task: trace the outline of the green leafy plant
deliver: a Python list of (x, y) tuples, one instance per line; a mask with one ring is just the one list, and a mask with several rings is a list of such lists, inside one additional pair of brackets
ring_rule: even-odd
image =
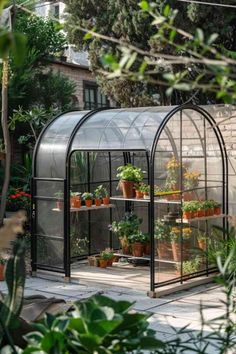
[[(182, 267), (183, 269), (183, 275), (184, 275), (197, 272), (200, 268), (202, 263), (202, 257), (198, 256), (197, 255), (194, 259), (186, 261), (183, 261)], [(181, 266), (178, 262), (176, 265), (176, 268), (179, 273), (181, 270)]]
[(63, 199), (64, 195), (64, 194), (61, 190), (55, 193), (54, 194), (55, 197), (60, 200)]
[(181, 234), (182, 236), (183, 241), (186, 241), (190, 239), (193, 235), (193, 229), (189, 227), (184, 227), (181, 231), (181, 227), (176, 227), (176, 226), (171, 228), (170, 236), (172, 243), (173, 241), (177, 242), (181, 242)]
[(116, 234), (121, 238), (125, 236), (127, 237), (135, 233), (137, 233), (142, 222), (142, 219), (137, 216), (138, 215), (131, 213), (133, 212), (131, 212), (125, 213), (124, 217), (119, 221), (113, 221), (113, 223), (112, 224), (108, 226), (110, 231), (114, 232)]
[(145, 243), (147, 240), (147, 238), (143, 232), (139, 230), (137, 233), (133, 234), (128, 236), (128, 239), (131, 244), (137, 242)]
[(154, 235), (155, 239), (160, 240), (166, 240), (166, 241), (170, 240), (170, 235), (171, 227), (166, 223), (159, 218), (155, 220)]
[(142, 169), (134, 166), (131, 164), (126, 164), (128, 165), (121, 166), (117, 168), (118, 173), (117, 176), (120, 180), (131, 181), (138, 183), (142, 181), (143, 180), (145, 171), (142, 171)]
[(100, 258), (104, 260), (110, 260), (112, 259), (114, 255), (114, 251), (111, 249), (107, 248), (100, 253)]
[(23, 191), (17, 190), (12, 190), (10, 194), (8, 195), (7, 199), (6, 210), (9, 211), (17, 211), (22, 209), (25, 210), (29, 211), (30, 210), (31, 200), (31, 194), (27, 193)]
[(187, 201), (183, 203), (183, 207), (182, 208), (183, 212), (194, 212), (198, 211), (200, 204), (198, 201)]
[(94, 194), (95, 198), (100, 199), (103, 197), (104, 193), (104, 189), (103, 185), (99, 185), (94, 191)]
[(82, 199), (85, 200), (92, 200), (93, 198), (93, 194), (89, 192), (84, 192), (82, 195)]
[(139, 189), (141, 192), (149, 194), (150, 192), (150, 186), (144, 183), (142, 183), (139, 188)]
[(70, 196), (73, 197), (80, 197), (81, 195), (81, 193), (80, 192), (76, 192), (70, 191)]

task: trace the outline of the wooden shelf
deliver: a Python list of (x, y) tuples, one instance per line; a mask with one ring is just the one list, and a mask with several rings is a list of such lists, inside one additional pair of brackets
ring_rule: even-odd
[[(102, 209), (106, 209), (115, 208), (115, 205), (113, 204), (106, 205), (102, 204), (101, 206), (92, 205), (92, 207), (81, 206), (80, 208), (70, 208), (70, 212), (72, 213), (75, 212), (88, 211)], [(53, 208), (52, 210), (58, 212), (60, 212), (63, 211), (57, 208)]]
[[(142, 198), (125, 198), (122, 196), (113, 196), (109, 198), (112, 200), (126, 201), (139, 202), (150, 203), (150, 198), (146, 199)], [(154, 199), (154, 203), (167, 204), (176, 204), (180, 205), (181, 204), (181, 200), (170, 200), (170, 201), (166, 199), (160, 199), (155, 197)]]

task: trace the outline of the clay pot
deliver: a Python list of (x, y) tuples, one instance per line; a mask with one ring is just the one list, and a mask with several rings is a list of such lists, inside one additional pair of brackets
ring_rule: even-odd
[(122, 253), (126, 255), (129, 255), (130, 253), (130, 245), (127, 241), (127, 239), (125, 236), (124, 238), (120, 238), (120, 242), (122, 250)]
[(89, 200), (85, 200), (85, 203), (86, 207), (92, 207), (93, 200), (87, 199)]
[(70, 204), (72, 208), (80, 208), (81, 206), (81, 199), (78, 197), (71, 197), (70, 200)]
[(120, 186), (122, 187), (123, 195), (124, 198), (134, 198), (135, 196), (134, 183), (133, 181), (129, 181), (123, 180), (121, 181), (120, 182)]
[[(170, 244), (172, 244), (172, 249), (173, 257), (174, 261), (181, 261), (181, 243), (178, 243), (174, 241)], [(184, 241), (183, 244), (182, 261), (187, 260), (189, 259), (190, 251), (190, 242), (188, 241)]]
[(221, 215), (221, 207), (215, 207), (214, 210), (214, 214), (217, 215)]
[(115, 263), (119, 262), (119, 258), (121, 257), (118, 256), (113, 256), (112, 262)]
[(158, 241), (157, 250), (158, 257), (161, 259), (165, 259), (169, 260), (173, 259), (172, 248), (171, 243), (169, 242), (162, 241)]
[(150, 242), (143, 244), (143, 251), (145, 255), (150, 255), (151, 251), (150, 246)]
[(214, 216), (214, 208), (210, 208), (206, 210), (208, 211), (208, 216)]
[(99, 264), (100, 268), (106, 268), (108, 264), (107, 263), (108, 261), (103, 259), (99, 259)]
[(5, 277), (5, 265), (4, 264), (0, 264), (0, 281), (4, 281)]
[(103, 204), (105, 205), (109, 205), (110, 203), (110, 198), (108, 197), (104, 197), (103, 200)]
[(134, 242), (132, 245), (132, 255), (136, 257), (141, 257), (143, 256), (144, 246), (143, 248), (143, 243), (139, 242)]
[(63, 208), (63, 202), (61, 201), (57, 201), (56, 204), (56, 208), (60, 210), (64, 209)]
[(99, 263), (98, 257), (94, 256), (88, 256), (88, 262), (89, 266), (98, 266), (98, 261)]
[(204, 217), (205, 215), (205, 210), (203, 209), (202, 209), (198, 210), (197, 214), (198, 212), (198, 217)]
[(204, 240), (198, 240), (198, 244), (199, 248), (205, 251), (206, 249), (206, 241)]
[(190, 219), (194, 218), (194, 216), (193, 212), (189, 211), (185, 211), (184, 213), (183, 211), (183, 218), (186, 219)]
[(143, 199), (143, 192), (139, 191), (140, 190), (135, 190), (137, 200), (138, 199)]
[(101, 206), (101, 202), (102, 202), (100, 198), (96, 198), (95, 201), (95, 205), (97, 206)]
[(107, 260), (107, 266), (112, 266), (113, 262), (113, 259), (109, 259), (111, 260)]

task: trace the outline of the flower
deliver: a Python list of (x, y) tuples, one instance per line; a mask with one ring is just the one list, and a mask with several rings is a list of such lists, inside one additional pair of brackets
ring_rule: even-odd
[(31, 202), (31, 196), (30, 194), (19, 190), (17, 189), (10, 192), (12, 193), (8, 195), (7, 200), (6, 210), (9, 211), (17, 211), (22, 209), (25, 210), (29, 211)]

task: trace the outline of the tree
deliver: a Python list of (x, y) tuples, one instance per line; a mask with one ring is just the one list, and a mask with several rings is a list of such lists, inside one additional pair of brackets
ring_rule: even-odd
[[(139, 1), (133, 0), (107, 0), (99, 3), (95, 0), (81, 0), (79, 7), (76, 0), (67, 1), (67, 9), (69, 13), (67, 25), (70, 41), (76, 44), (79, 49), (87, 49), (88, 51), (92, 70), (97, 77), (99, 83), (105, 93), (122, 105), (131, 106), (143, 105), (160, 103), (161, 104), (173, 104), (182, 103), (190, 98), (194, 92), (181, 92), (175, 91), (172, 96), (168, 98), (165, 94), (164, 88), (156, 83), (145, 82), (140, 75), (138, 82), (130, 76), (128, 81), (125, 77), (118, 77), (108, 80), (104, 72), (104, 67), (101, 59), (104, 53), (114, 56), (118, 61), (122, 56), (116, 43), (100, 37), (86, 37), (90, 40), (84, 39), (84, 33), (80, 28), (93, 29), (98, 33), (112, 38), (116, 40), (123, 41), (149, 53), (155, 52), (184, 55), (184, 51), (158, 39), (158, 37), (152, 38), (156, 31), (154, 27), (150, 26), (152, 19), (150, 12), (140, 12)], [(229, 50), (235, 49), (236, 27), (235, 23), (236, 13), (231, 12), (226, 8), (215, 7), (213, 12), (212, 7), (195, 4), (177, 2), (173, 0), (168, 1), (156, 0), (153, 2), (159, 11), (163, 12), (166, 4), (168, 3), (179, 11), (178, 15), (175, 19), (175, 26), (180, 27), (193, 34), (197, 27), (202, 27), (204, 31), (209, 34), (221, 31), (217, 42)], [(169, 72), (173, 69), (163, 61), (155, 68), (155, 75), (152, 76), (158, 81), (164, 72)], [(208, 94), (208, 96), (198, 93), (195, 98), (195, 101), (203, 103), (214, 100), (213, 95)], [(201, 65), (193, 65), (189, 74), (189, 78), (194, 79), (201, 69)], [(136, 60), (133, 64), (133, 70), (137, 70), (142, 62), (142, 60)], [(224, 0), (220, 0), (219, 3), (224, 3)], [(180, 43), (183, 38), (179, 38)], [(184, 38), (185, 43), (188, 38)]]

